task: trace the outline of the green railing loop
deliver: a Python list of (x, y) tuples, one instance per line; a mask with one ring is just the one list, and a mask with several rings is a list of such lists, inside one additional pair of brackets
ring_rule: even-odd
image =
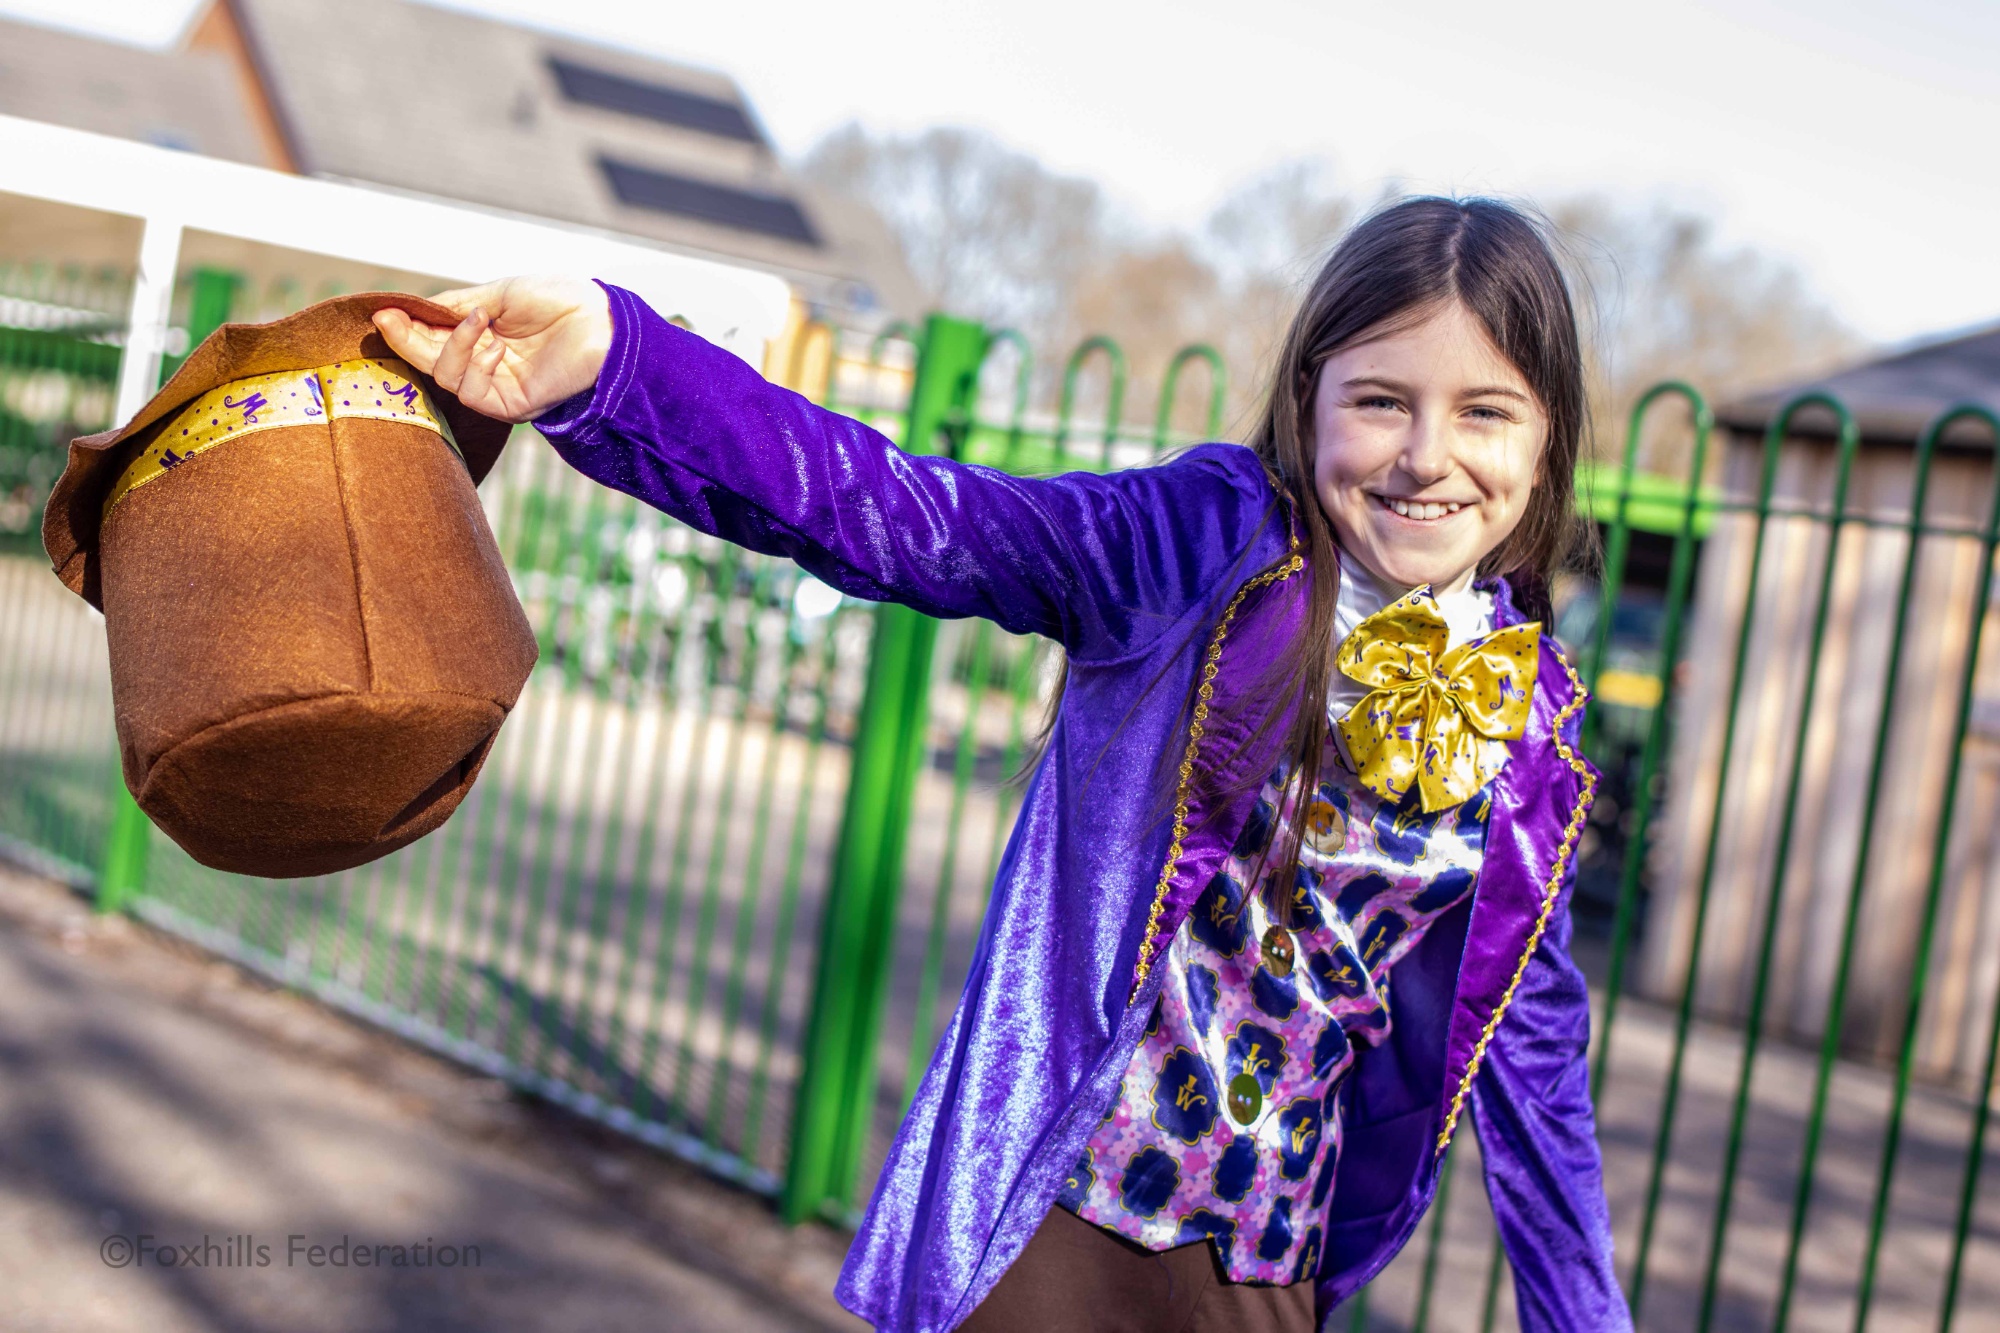
[[(1618, 502), (1606, 555), (1596, 628), (1586, 667), (1586, 682), (1594, 691), (1602, 671), (1629, 552), (1629, 509), (1643, 424), (1654, 405), (1670, 396), (1683, 399), (1691, 412), (1694, 435), (1680, 525), (1674, 539), (1657, 676), (1659, 695), (1648, 724), (1637, 777), (1631, 792), (1632, 825), (1628, 830), (1615, 909), (1603, 1011), (1592, 1078), (1593, 1097), (1601, 1102), (1607, 1074), (1611, 1038), (1622, 989), (1655, 799), (1654, 787), (1669, 737), (1672, 692), (1693, 574), (1700, 490), (1713, 428), (1713, 414), (1700, 392), (1684, 382), (1672, 381), (1656, 385), (1641, 396), (1630, 413), (1621, 467)], [(1594, 748), (1598, 709), (1586, 710), (1583, 745), (1587, 754)]]
[[(1655, 1229), (1691, 1028), (1718, 851), (1747, 664), (1771, 504), (1782, 447), (1796, 414), (1814, 406), (1832, 411), (1840, 421), (1842, 469), (1836, 486), (1835, 509), (1844, 511), (1847, 474), (1858, 437), (1851, 414), (1828, 394), (1812, 393), (1790, 400), (1771, 422), (1765, 436), (1741, 618), (1736, 639), (1717, 771), (1718, 778), (1695, 895), (1694, 915), (1676, 1018), (1674, 1044), (1663, 1094), (1629, 1296), (1635, 1322), (1643, 1305), (1647, 1265)], [(1802, 727), (1809, 722), (1811, 683), (1817, 669), (1817, 633), (1814, 659), (1808, 662), (1807, 701), (1801, 712)], [(1818, 630), (1823, 634), (1826, 597), (1822, 597)], [(1718, 1209), (1718, 1232), (1726, 1220), (1726, 1209)]]
[[(1668, 381), (1654, 385), (1642, 394), (1629, 413), (1621, 456), (1615, 513), (1605, 545), (1597, 622), (1582, 674), (1587, 686), (1595, 690), (1609, 647), (1613, 614), (1622, 589), (1630, 542), (1629, 510), (1638, 472), (1637, 463), (1645, 420), (1655, 404), (1672, 396), (1682, 399), (1691, 414), (1697, 453), (1704, 452), (1713, 426), (1713, 415), (1699, 391), (1683, 381)], [(1686, 526), (1691, 534), (1701, 476), (1691, 470), (1688, 485)], [(1587, 751), (1594, 735), (1593, 710), (1586, 713), (1584, 740)]]
[[(780, 1208), (787, 1221), (846, 1214), (859, 1178), (877, 1086), (877, 1049), (915, 785), (928, 737), (930, 668), (939, 622), (904, 605), (887, 602), (875, 610), (876, 626), (842, 823), (822, 928), (790, 1159)], [(905, 450), (930, 453), (949, 416), (965, 410), (976, 396), (978, 371), (986, 352), (986, 331), (977, 324), (934, 314), (927, 323), (906, 423)]]
[(1480, 1324), (1480, 1333), (1492, 1333), (1496, 1325), (1502, 1289), (1506, 1275), (1506, 1265), (1503, 1245), (1496, 1233), (1489, 1257)]
[(1210, 374), (1210, 392), (1205, 434), (1211, 440), (1219, 435), (1227, 398), (1226, 366), (1220, 353), (1209, 344), (1199, 343), (1182, 347), (1172, 358), (1165, 373), (1158, 406), (1152, 452), (1156, 457), (1165, 452), (1179, 380), (1184, 367), (1192, 360), (1201, 360), (1207, 364)]
[(1439, 1168), (1438, 1183), (1430, 1206), (1432, 1214), (1424, 1249), (1417, 1306), (1412, 1319), (1411, 1333), (1429, 1333), (1431, 1312), (1448, 1219), (1454, 1156), (1448, 1151)]
[[(808, 847), (811, 801), (800, 799), (793, 818), (772, 939), (772, 955), (761, 1020), (756, 1033), (756, 1050), (747, 1099), (742, 1153), (748, 1160), (757, 1161), (771, 1081), (771, 1067), (777, 1045), (780, 1004), (793, 942)], [(827, 736), (832, 677), (837, 666), (839, 637), (832, 615), (821, 632), (814, 713), (806, 734), (802, 790), (808, 795), (815, 787)]]
[(980, 367), (981, 375), (997, 350), (1004, 345), (1013, 347), (1018, 355), (1009, 417), (1003, 446), (1001, 468), (1008, 472), (1018, 471), (1020, 450), (1025, 437), (1025, 425), (1032, 389), (1034, 367), (1031, 346), (1024, 335), (1012, 328), (1001, 328), (989, 334), (988, 345)]
[[(293, 884), (246, 883), (197, 869), (164, 839), (119, 845), (104, 705), (75, 693), (102, 664), (102, 624), (34, 588), (47, 571), (16, 558), (0, 594), (0, 830), (144, 915), (315, 993), (780, 1201), (786, 1215), (850, 1220), (898, 1111), (914, 1092), (974, 940), (973, 921), (1013, 826), (1018, 789), (990, 781), (1020, 764), (1050, 644), (984, 623), (948, 630), (925, 673), (926, 627), (807, 588), (792, 565), (736, 551), (583, 481), (536, 441), (518, 441), (488, 492), (501, 545), (546, 656), (464, 809), (431, 839), (362, 870)], [(1833, 478), (1831, 448), (1789, 435), (1804, 399), (1733, 457), (1729, 497), (1701, 485), (1721, 445), (1701, 394), (1670, 381), (1631, 403), (1619, 457), (1594, 469), (1607, 549), (1594, 626), (1577, 648), (1585, 681), (1610, 693), (1622, 667), (1646, 697), (1585, 714), (1584, 747), (1630, 778), (1606, 979), (1591, 1060), (1592, 1097), (1604, 1101), (1614, 1040), (1622, 1080), (1667, 1078), (1635, 1148), (1607, 1133), (1612, 1176), (1642, 1187), (1637, 1254), (1623, 1254), (1636, 1307), (1669, 1267), (1702, 1268), (1702, 1322), (1717, 1327), (1785, 1286), (1778, 1321), (1929, 1319), (1910, 1294), (1943, 1290), (1940, 1329), (1976, 1322), (1990, 1290), (1972, 1223), (1994, 1204), (2000, 996), (1956, 999), (1964, 968), (1951, 911), (1977, 816), (1977, 660), (1989, 658), (2000, 527), (2000, 475), (1968, 500), (1949, 446), (1991, 410), (1965, 406), (1939, 418), (1885, 476), (1915, 457), (1910, 512), (1860, 513), (1776, 493), (1803, 452), (1812, 478)], [(1063, 364), (1061, 416), (1028, 424), (1033, 394), (1054, 388), (1017, 332), (984, 335), (940, 407), (932, 381), (904, 418), (905, 444), (1028, 473), (1125, 461), (1184, 442), (1204, 402), (1213, 434), (1227, 400), (1213, 348), (1180, 348), (1139, 405), (1116, 345), (1090, 339)], [(1779, 1056), (1769, 1035), (1792, 964), (1767, 942), (1780, 913), (1789, 932), (1804, 905), (1811, 807), (1798, 759), (1806, 717), (1819, 748), (1835, 701), (1876, 708), (1872, 671), (1886, 663), (1883, 703), (1841, 745), (1868, 781), (1849, 785), (1868, 813), (1842, 825), (1858, 850), (1823, 886), (1845, 909), (1811, 977), (1836, 979), (1821, 1033), (1804, 1155), (1751, 1156)], [(1462, 1254), (1468, 1184), (1446, 1177), (1403, 1259), (1333, 1317), (1343, 1329), (1497, 1324), (1508, 1301), (1504, 1252), (1487, 1231)], [(115, 377), (127, 274), (0, 265), (0, 294), (40, 307), (0, 333), (0, 375), (55, 375), (86, 397)], [(781, 361), (800, 391), (882, 424), (940, 364), (936, 339), (905, 324), (860, 332), (809, 319)], [(1906, 922), (1879, 1006), (1895, 1083), (1867, 1112), (1868, 1193), (1834, 1191), (1834, 1071), (1847, 1091), (1841, 1029), (1859, 1030), (1870, 951), (1859, 915), (1891, 891)], [(1895, 613), (1869, 602), (1843, 669), (1845, 601), (1827, 610), (1821, 547), (1850, 576), (1863, 527), (1871, 533), (1867, 578), (1904, 591)], [(1926, 766), (1915, 863), (1898, 870), (1898, 764), (1922, 726), (1922, 745), (1953, 744), (1942, 781)], [(1752, 1174), (1777, 1176), (1791, 1224), (1783, 1265), (1746, 1261)], [(1649, 842), (1659, 842), (1672, 801), (1683, 895), (1643, 933)], [(1934, 1053), (1979, 1083), (1967, 1142), (1953, 1097), (1942, 1133), (1920, 1111)], [(1641, 1045), (1639, 998), (1623, 994), (1644, 947), (1681, 992), (1659, 1010), (1668, 1041)], [(1680, 447), (1683, 403), (1693, 432), (1685, 488), (1644, 471), (1641, 444), (1666, 427)], [(300, 302), (313, 284), (237, 283), (231, 316), (265, 318)], [(1805, 1270), (1839, 1254), (1838, 1225), (1868, 1216), (1861, 1264), (1818, 1291)], [(182, 276), (175, 319), (197, 337), (224, 282)], [(1660, 657), (1629, 660), (1615, 616), (1643, 598)], [(0, 419), (0, 467), (50, 447), (29, 421)], [(1726, 966), (1729, 1034), (1689, 1032)], [(1694, 1103), (1711, 1067), (1729, 1138), (1709, 1132)], [(1787, 885), (1761, 860), (1737, 880), (1730, 861), (1750, 845), (1793, 864)], [(1704, 672), (1699, 736), (1681, 668)], [(1753, 795), (1776, 840), (1740, 823)], [(1858, 498), (1865, 473), (1851, 438), (1843, 442)], [(1185, 382), (1195, 360), (1209, 363), (1205, 391)], [(1670, 1316), (1653, 1292), (1648, 1326)]]
[[(1824, 395), (1809, 395), (1789, 406), (1775, 427), (1788, 427), (1794, 409), (1816, 405), (1834, 413), (1838, 422), (1838, 458), (1813, 624), (1797, 706), (1799, 714), (1777, 838), (1751, 1001), (1744, 1022), (1744, 1046), (1713, 1227), (1698, 1328), (1706, 1332), (1715, 1317), (1724, 1247), (1748, 1111), (1754, 1057), (1760, 1039), (1781, 914), (1839, 551), (1840, 535), (1848, 520), (1847, 499), (1859, 437), (1858, 426), (1844, 405)], [(1794, 1207), (1794, 1221), (1772, 1327), (1783, 1331), (1788, 1321), (1810, 1188), (1810, 1172), (1817, 1153), (1830, 1063), (1823, 1063), (1807, 1134), (1802, 1181)], [(1886, 721), (1875, 758), (1878, 771), (1871, 780), (1879, 791), (1880, 746), (1886, 743)], [(1928, 466), (1912, 497), (1920, 511)], [(1891, 672), (1900, 665), (1900, 642), (1891, 645)], [(1865, 859), (1871, 821), (1864, 821), (1860, 853)], [(1851, 950), (1854, 919), (1851, 910), (1843, 959)], [(1858, 863), (1853, 893), (1858, 896), (1862, 878)], [(1837, 1048), (1838, 1030), (1830, 1030), (1831, 1043)], [(1836, 991), (1844, 985), (1845, 961)]]
[[(945, 840), (933, 889), (900, 1103), (902, 1113), (907, 1113), (935, 1040), (933, 1029), (941, 984), (951, 894), (959, 861), (960, 844), (977, 753), (976, 730), (985, 691), (992, 686), (994, 624), (983, 619), (971, 626), (967, 673), (968, 705), (954, 739), (951, 804), (945, 822)], [(975, 376), (981, 376), (1001, 345), (1013, 346), (1017, 355), (1004, 466), (1010, 470), (1015, 463), (1030, 397), (1033, 368), (1027, 339), (1011, 328), (990, 333)]]
[[(877, 333), (870, 343), (866, 365), (867, 394), (871, 397), (884, 369), (883, 357), (890, 343), (900, 341), (909, 344), (919, 360), (923, 353), (923, 332), (904, 320), (894, 320)], [(871, 424), (882, 414), (870, 401), (863, 401), (852, 414), (858, 419)], [(903, 441), (903, 448), (913, 448), (909, 441)], [(830, 386), (826, 402), (831, 403), (832, 393)], [(838, 361), (836, 356), (830, 358), (830, 363)]]
[[(1993, 495), (1980, 541), (1979, 569), (1964, 660), (1959, 679), (1957, 709), (1897, 1056), (1896, 1076), (1870, 1218), (1868, 1238), (1857, 1294), (1855, 1331), (1865, 1329), (1870, 1312), (1923, 1003), (1935, 937), (1966, 738), (1971, 725), (1981, 641), (1991, 597), (1995, 548), (2000, 545), (2000, 467), (1996, 467)], [(1874, 827), (1883, 760), (1922, 537), (1924, 497), (1937, 449), (1946, 430), (1964, 420), (1984, 423), (2000, 450), (2000, 417), (1984, 405), (1966, 404), (1948, 409), (1926, 429), (1918, 443), (1904, 567), (1870, 781), (1870, 794), (1850, 902), (1850, 917), (1859, 895), (1866, 864), (1867, 838)], [(1979, 1089), (1940, 1321), (1942, 1333), (1951, 1328), (1991, 1104), (1995, 1053), (2000, 1051), (2000, 1006), (1996, 1006), (1993, 1034)], [(1828, 1033), (1838, 1034), (1830, 1014)]]
[(1062, 381), (1057, 424), (1053, 445), (1058, 467), (1062, 464), (1069, 442), (1077, 383), (1081, 370), (1094, 353), (1101, 353), (1107, 364), (1108, 379), (1106, 404), (1102, 431), (1100, 466), (1107, 471), (1111, 468), (1114, 449), (1122, 416), (1127, 377), (1127, 358), (1116, 342), (1104, 335), (1096, 335), (1087, 339), (1074, 350), (1065, 364)]

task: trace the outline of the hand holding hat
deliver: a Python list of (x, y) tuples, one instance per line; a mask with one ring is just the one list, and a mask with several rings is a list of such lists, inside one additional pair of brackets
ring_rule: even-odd
[(595, 282), (561, 277), (517, 277), (437, 295), (434, 302), (463, 317), (455, 327), (427, 324), (396, 307), (377, 311), (373, 321), (392, 350), (470, 408), (492, 418), (516, 423), (529, 421), (595, 383), (610, 345), (612, 329), (607, 296)]
[[(458, 294), (505, 316), (497, 331), (451, 329), (463, 312), (403, 293), (366, 293), (335, 298), (269, 324), (225, 324), (193, 350), (165, 387), (124, 426), (74, 441), (44, 513), (43, 540), (58, 579), (103, 611), (122, 773), (141, 810), (197, 860), (219, 869), (276, 877), (324, 874), (369, 862), (438, 828), (469, 792), (535, 661), (538, 648), (474, 487), (499, 459), (511, 427), (455, 399), (426, 372), (435, 367), (471, 400), (511, 403), (523, 417), (591, 384), (605, 352), (589, 353), (588, 292), (529, 282)], [(393, 356), (384, 325), (396, 329), (410, 359)], [(471, 366), (482, 335), (500, 347)], [(599, 335), (609, 332), (595, 287)]]

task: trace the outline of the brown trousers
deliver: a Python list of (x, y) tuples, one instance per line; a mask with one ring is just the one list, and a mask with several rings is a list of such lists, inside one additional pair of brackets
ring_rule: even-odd
[(1311, 1333), (1315, 1328), (1314, 1287), (1310, 1281), (1283, 1287), (1235, 1284), (1225, 1276), (1213, 1246), (1205, 1240), (1158, 1253), (1084, 1221), (1060, 1207), (1052, 1207), (1023, 1252), (961, 1328), (959, 1333)]

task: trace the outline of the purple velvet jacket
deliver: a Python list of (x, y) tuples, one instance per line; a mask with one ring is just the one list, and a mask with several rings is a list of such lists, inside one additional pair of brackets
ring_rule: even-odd
[[(1070, 682), (1044, 758), (1027, 784), (962, 996), (888, 1158), (838, 1286), (842, 1302), (885, 1331), (943, 1333), (964, 1320), (1027, 1244), (1113, 1094), (1153, 1006), (1161, 974), (1151, 966), (1242, 827), (1257, 784), (1221, 809), (1195, 804), (1179, 846), (1157, 815), (1159, 757), (1189, 746), (1184, 705), (1211, 644), (1221, 644), (1197, 765), (1234, 752), (1247, 724), (1244, 692), (1299, 621), (1306, 582), (1266, 475), (1248, 449), (1205, 444), (1160, 467), (1034, 480), (900, 451), (878, 433), (769, 384), (739, 359), (664, 321), (628, 291), (608, 286), (616, 332), (598, 384), (536, 422), (571, 465), (704, 531), (796, 563), (841, 591), (946, 617), (980, 616), (1063, 644)], [(1573, 854), (1596, 778), (1575, 752), (1584, 693), (1547, 636), (1529, 726), (1497, 780), (1483, 868), (1471, 901), (1444, 917), (1397, 970), (1394, 1037), (1358, 1065), (1316, 1291), (1322, 1316), (1376, 1274), (1409, 1239), (1434, 1195), (1444, 1147), (1468, 1111), (1481, 1137), (1488, 1188), (1514, 1272), (1522, 1329), (1566, 1333), (1631, 1327), (1617, 1284), (1586, 1074), (1588, 991), (1567, 950)], [(1499, 624), (1521, 620), (1504, 583), (1494, 584)], [(1244, 772), (1265, 772), (1274, 754), (1242, 754)]]

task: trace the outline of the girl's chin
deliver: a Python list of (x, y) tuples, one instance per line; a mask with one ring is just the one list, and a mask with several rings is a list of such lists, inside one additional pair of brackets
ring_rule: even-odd
[(1470, 585), (1470, 570), (1462, 569), (1454, 572), (1392, 578), (1391, 582), (1399, 586), (1414, 588), (1428, 586), (1435, 593), (1457, 592)]
[(1411, 558), (1410, 553), (1400, 553), (1378, 544), (1374, 550), (1353, 553), (1378, 577), (1394, 585), (1412, 588), (1429, 584), (1439, 590), (1454, 589), (1467, 581), (1466, 577), (1477, 559), (1468, 563), (1445, 556), (1440, 552), (1424, 552), (1421, 557)]

